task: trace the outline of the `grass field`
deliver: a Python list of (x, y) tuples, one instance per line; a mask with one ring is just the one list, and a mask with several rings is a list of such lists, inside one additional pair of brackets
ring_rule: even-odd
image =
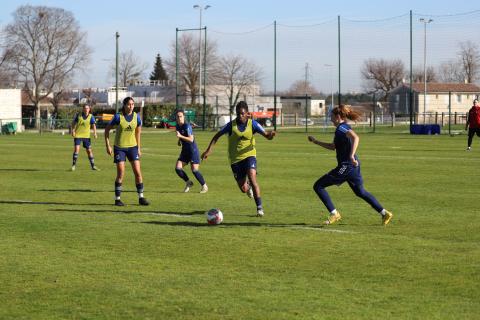
[[(132, 171), (127, 171), (122, 199), (128, 205), (120, 209), (112, 205), (115, 169), (103, 146), (103, 136), (93, 143), (96, 163), (103, 171), (91, 172), (83, 149), (75, 172), (70, 172), (73, 139), (59, 134), (0, 136), (0, 302), (0, 319), (408, 319), (478, 319), (480, 310), (480, 222), (478, 204), (480, 169), (480, 141), (475, 137), (472, 152), (465, 152), (466, 136), (412, 136), (407, 134), (363, 133), (359, 130), (361, 140), (359, 150), (365, 186), (395, 216), (390, 225), (382, 227), (375, 211), (353, 194), (347, 185), (328, 189), (343, 219), (339, 225), (321, 226), (327, 212), (311, 188), (316, 179), (336, 165), (334, 153), (309, 143), (304, 133), (282, 132), (273, 141), (257, 138), (259, 183), (262, 189), (266, 217), (256, 218), (254, 202), (238, 191), (227, 162), (225, 137), (220, 140), (210, 158), (200, 166), (211, 191), (200, 195), (198, 183), (189, 194), (182, 194), (184, 184), (173, 170), (179, 151), (174, 133), (147, 132), (143, 134), (143, 169), (146, 197), (152, 202), (150, 207), (138, 207)], [(216, 227), (207, 226), (204, 212), (214, 206), (224, 211), (225, 223)], [(214, 133), (196, 132), (196, 138), (202, 151)], [(317, 139), (331, 141), (332, 134), (317, 133)]]

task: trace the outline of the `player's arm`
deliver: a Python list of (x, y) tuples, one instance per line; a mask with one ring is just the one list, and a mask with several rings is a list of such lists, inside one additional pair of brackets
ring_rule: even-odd
[(74, 138), (75, 136), (75, 130), (76, 124), (78, 120), (78, 113), (74, 118), (71, 124), (71, 129), (72, 127), (71, 133)]
[(276, 136), (276, 131), (264, 131), (259, 133), (266, 138), (266, 139), (271, 140)]
[(254, 133), (258, 133), (257, 132), (267, 139), (270, 140), (271, 140), (275, 137), (276, 133), (276, 131), (265, 131), (265, 129), (255, 120), (253, 120), (252, 124)]
[(202, 153), (201, 158), (203, 160), (207, 159), (210, 154), (211, 154), (213, 146), (215, 145), (218, 140), (223, 134), (223, 132), (222, 131), (218, 131), (213, 137), (208, 146), (206, 150)]
[(106, 127), (105, 130), (104, 135), (106, 150), (108, 155), (112, 155), (112, 149), (110, 145), (109, 137), (109, 133), (113, 126), (110, 122)]
[(192, 143), (194, 140), (194, 136), (192, 135), (186, 136), (182, 135), (179, 131), (176, 131), (176, 135), (178, 139), (179, 137), (179, 141), (181, 140)]
[(352, 130), (348, 130), (346, 133), (347, 137), (351, 140), (352, 146), (350, 156), (350, 158), (354, 166), (358, 166), (358, 162), (355, 158), (356, 151), (358, 147), (359, 143), (359, 136)]
[(142, 128), (141, 126), (137, 126), (135, 130), (135, 136), (138, 148), (138, 155), (141, 156), (141, 132)]
[(469, 129), (468, 128), (468, 126), (470, 121), (469, 117), (470, 119), (470, 112), (468, 112), (467, 115), (465, 127), (465, 130)]
[(323, 142), (318, 140), (314, 137), (312, 136), (308, 136), (308, 141), (309, 141), (313, 143), (329, 150), (335, 150), (335, 145), (332, 141), (332, 143)]
[(96, 125), (95, 123), (92, 124), (94, 136), (95, 140), (97, 138), (97, 134)]

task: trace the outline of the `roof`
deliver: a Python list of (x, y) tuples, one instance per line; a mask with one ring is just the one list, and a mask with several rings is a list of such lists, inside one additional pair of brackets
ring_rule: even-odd
[[(444, 93), (453, 92), (457, 93), (461, 92), (462, 93), (480, 93), (480, 87), (474, 84), (470, 83), (427, 83), (427, 93)], [(413, 83), (412, 86), (413, 91), (420, 92), (424, 92), (424, 83)], [(409, 84), (403, 84), (401, 87), (409, 88)]]

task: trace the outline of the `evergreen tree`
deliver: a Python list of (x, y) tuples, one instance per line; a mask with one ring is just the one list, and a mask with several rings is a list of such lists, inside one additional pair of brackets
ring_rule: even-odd
[(163, 66), (162, 61), (160, 54), (157, 54), (154, 66), (154, 69), (150, 76), (150, 80), (154, 81), (155, 80), (159, 81), (162, 80), (168, 81), (168, 75), (167, 75)]

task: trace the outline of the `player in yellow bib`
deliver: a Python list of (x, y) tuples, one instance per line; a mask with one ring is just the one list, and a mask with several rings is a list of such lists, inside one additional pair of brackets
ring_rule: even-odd
[[(138, 114), (134, 112), (134, 101), (132, 97), (128, 97), (123, 100), (122, 112), (116, 114), (105, 129), (105, 140), (107, 153), (111, 156), (113, 153), (117, 169), (117, 175), (115, 181), (115, 206), (125, 206), (121, 200), (122, 184), (125, 171), (125, 162), (127, 158), (130, 162), (135, 176), (135, 181), (140, 205), (150, 205), (143, 193), (144, 191), (143, 179), (140, 166), (141, 148), (140, 138), (142, 122)], [(110, 144), (109, 137), (109, 133), (112, 128), (116, 128), (116, 133), (113, 151)]]
[(97, 134), (96, 130), (95, 119), (91, 112), (91, 106), (87, 104), (83, 106), (82, 114), (76, 114), (71, 126), (72, 128), (72, 135), (74, 138), (74, 148), (72, 164), (71, 170), (75, 172), (80, 146), (83, 142), (83, 146), (86, 150), (87, 155), (89, 159), (92, 170), (99, 170), (94, 163), (94, 159), (93, 152), (91, 146), (90, 131), (92, 127), (93, 129), (95, 139), (97, 138)]
[(232, 171), (236, 181), (241, 191), (247, 194), (250, 198), (254, 198), (257, 208), (257, 216), (263, 216), (264, 214), (259, 185), (256, 178), (257, 168), (255, 143), (254, 134), (259, 133), (267, 139), (272, 140), (277, 133), (274, 131), (266, 132), (259, 123), (253, 120), (248, 117), (248, 104), (244, 101), (240, 101), (236, 106), (236, 119), (228, 123), (218, 132), (213, 137), (208, 147), (201, 157), (203, 161), (211, 154), (212, 148), (220, 137), (225, 134), (228, 134), (228, 152)]

